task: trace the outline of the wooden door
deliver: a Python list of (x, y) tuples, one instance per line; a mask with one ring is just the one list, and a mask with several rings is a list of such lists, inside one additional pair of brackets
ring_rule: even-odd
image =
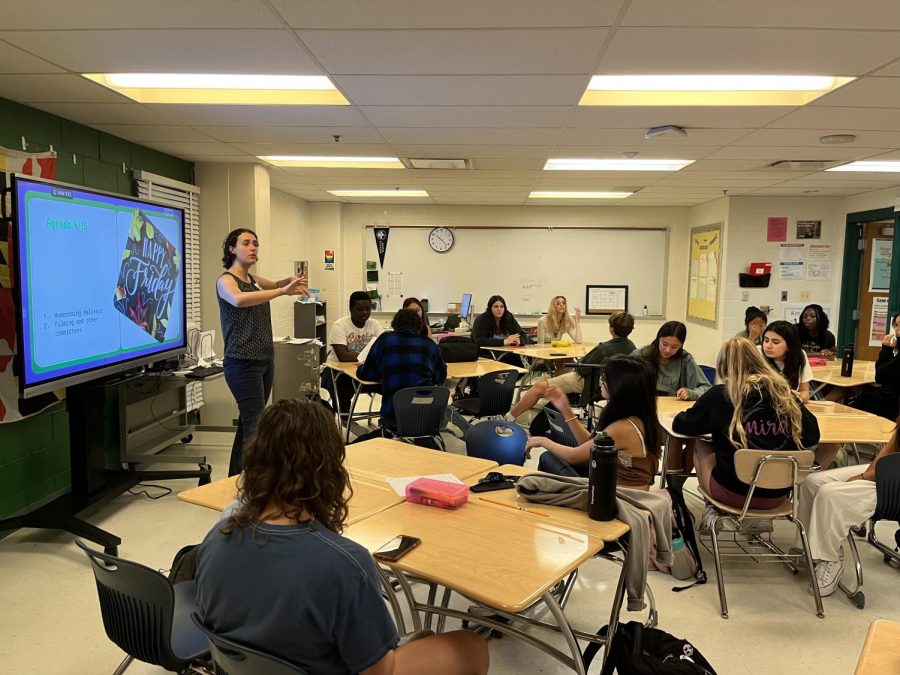
[[(865, 248), (860, 273), (859, 320), (857, 327), (855, 345), (855, 355), (856, 359), (875, 361), (880, 350), (880, 346), (869, 346), (872, 330), (873, 303), (875, 298), (882, 298), (887, 299), (889, 289), (870, 291), (873, 252), (875, 248), (876, 240), (893, 241), (893, 221), (880, 221), (867, 224), (864, 233)], [(838, 345), (838, 358), (840, 358), (840, 349), (843, 345)], [(884, 311), (888, 310), (885, 304)], [(882, 336), (884, 324), (882, 324)]]

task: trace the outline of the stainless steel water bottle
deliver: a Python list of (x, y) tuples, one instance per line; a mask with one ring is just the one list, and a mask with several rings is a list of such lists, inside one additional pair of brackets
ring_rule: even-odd
[(588, 483), (588, 515), (592, 520), (609, 521), (616, 517), (616, 496), (617, 452), (614, 442), (610, 435), (604, 432), (600, 432), (595, 436), (590, 456)]

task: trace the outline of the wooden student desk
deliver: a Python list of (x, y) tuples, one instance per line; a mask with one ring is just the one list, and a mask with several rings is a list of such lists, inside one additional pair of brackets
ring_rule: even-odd
[(900, 673), (900, 624), (892, 621), (882, 619), (873, 621), (870, 625), (855, 671), (855, 675), (886, 675), (890, 673)]
[[(347, 523), (352, 524), (402, 502), (404, 498), (396, 494), (389, 485), (382, 481), (373, 481), (364, 477), (351, 475), (351, 486), (353, 493), (349, 503), (349, 514)], [(237, 496), (237, 475), (205, 485), (193, 488), (177, 494), (179, 500), (219, 511), (223, 511)]]
[(477, 378), (484, 375), (505, 370), (514, 370), (520, 373), (527, 373), (526, 369), (487, 358), (480, 358), (476, 361), (470, 362), (447, 363), (447, 375), (448, 379), (460, 379)]
[(811, 395), (818, 393), (825, 386), (831, 386), (849, 388), (875, 383), (875, 361), (854, 361), (852, 375), (848, 377), (840, 376), (841, 362), (838, 358), (822, 366), (812, 367), (813, 379), (817, 384), (811, 388)]
[[(345, 442), (349, 443), (350, 428), (353, 421), (357, 420), (377, 418), (381, 413), (355, 413), (356, 404), (363, 385), (379, 385), (375, 382), (363, 381), (357, 377), (358, 362), (342, 362), (326, 361), (323, 365), (328, 369), (334, 383), (335, 389), (334, 406), (340, 418), (343, 423), (343, 414), (347, 415)], [(340, 377), (349, 377), (354, 387), (354, 392), (349, 411), (340, 411), (340, 397), (336, 395), (337, 387), (337, 382)]]
[(508, 353), (519, 355), (526, 374), (517, 387), (516, 401), (520, 397), (523, 389), (530, 385), (533, 380), (533, 369), (538, 360), (575, 360), (579, 359), (592, 349), (594, 345), (583, 343), (576, 343), (568, 347), (552, 348), (549, 344), (531, 345), (519, 347), (502, 346), (498, 347), (482, 347), (482, 349), (489, 351), (495, 360), (500, 355)]
[(367, 478), (371, 480), (382, 481), (386, 478), (447, 473), (454, 474), (461, 480), (480, 474), (497, 466), (494, 461), (423, 448), (407, 443), (384, 438), (376, 438), (364, 442), (351, 444), (346, 447), (346, 466), (354, 476)]

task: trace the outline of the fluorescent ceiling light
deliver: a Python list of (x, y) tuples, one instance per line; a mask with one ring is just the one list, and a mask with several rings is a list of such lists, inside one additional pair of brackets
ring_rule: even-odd
[(407, 198), (424, 197), (429, 197), (427, 191), (419, 189), (339, 189), (327, 191), (334, 196), (343, 197), (403, 197)]
[(579, 105), (622, 106), (797, 106), (804, 105), (854, 80), (850, 77), (771, 75), (594, 75)]
[(670, 172), (677, 171), (692, 163), (695, 160), (673, 159), (600, 159), (578, 158), (552, 158), (547, 160), (543, 170), (620, 171), (655, 171)]
[(625, 198), (633, 194), (632, 192), (598, 191), (532, 191), (529, 195), (529, 199), (620, 199)]
[(345, 168), (372, 168), (401, 169), (406, 168), (397, 157), (363, 157), (341, 156), (259, 156), (259, 158), (273, 165), (281, 167)]
[(235, 74), (142, 73), (95, 73), (82, 76), (141, 103), (213, 104), (224, 105), (349, 105), (349, 101), (336, 89), (328, 77), (322, 76), (257, 75)]
[(857, 161), (847, 164), (826, 169), (826, 171), (866, 172), (900, 172), (900, 161), (879, 161)]

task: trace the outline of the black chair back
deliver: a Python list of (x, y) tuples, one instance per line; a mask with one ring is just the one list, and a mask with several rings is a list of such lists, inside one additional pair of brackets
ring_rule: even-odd
[(434, 386), (424, 386), (407, 388), (397, 391), (393, 397), (394, 408), (397, 424), (397, 436), (404, 438), (438, 437), (443, 425), (450, 394), (450, 390), (446, 387)]
[(510, 411), (518, 375), (515, 370), (504, 370), (480, 376), (478, 382), (479, 401), (480, 403), (476, 418), (504, 415)]
[(564, 417), (559, 411), (549, 407), (544, 407), (542, 411), (546, 414), (550, 430), (550, 439), (556, 442), (569, 447), (576, 447), (580, 444), (575, 437)]
[[(180, 673), (193, 661), (206, 655), (207, 651), (202, 640), (192, 640), (190, 636), (178, 635), (178, 642), (190, 653), (176, 654), (172, 647), (176, 605), (175, 592), (169, 580), (159, 572), (148, 567), (91, 549), (77, 538), (76, 543), (89, 558), (96, 582), (104, 628), (109, 639), (129, 655), (141, 661)], [(181, 629), (195, 630), (190, 625)]]
[(191, 617), (195, 625), (207, 638), (210, 651), (217, 675), (306, 675), (305, 671), (285, 660), (215, 634), (204, 624), (197, 613), (193, 613)]
[(876, 496), (876, 510), (871, 520), (879, 520), (900, 521), (900, 454), (894, 453), (880, 458), (875, 468)]

